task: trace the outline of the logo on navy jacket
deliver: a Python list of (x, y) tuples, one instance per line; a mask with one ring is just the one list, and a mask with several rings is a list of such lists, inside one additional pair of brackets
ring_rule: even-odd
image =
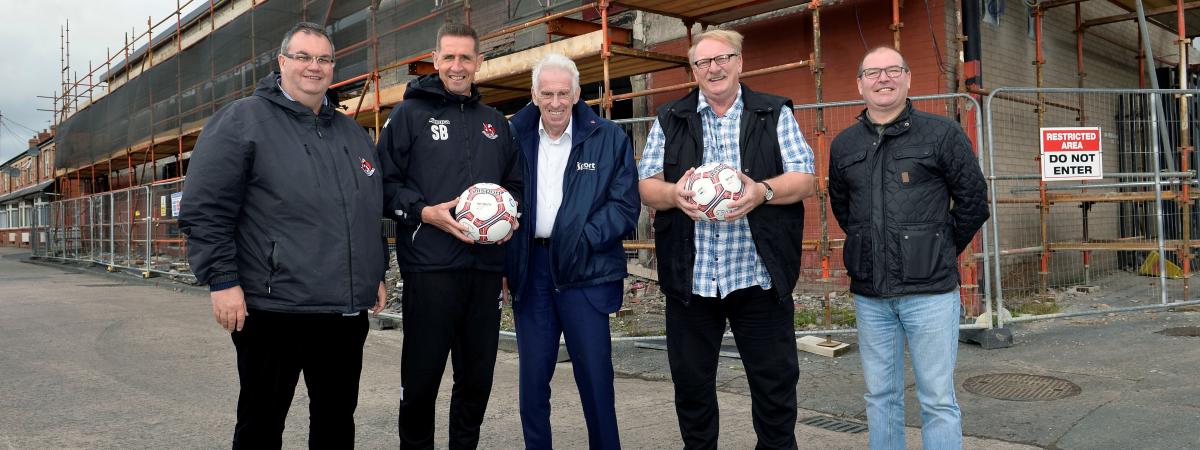
[(595, 171), (597, 170), (595, 162), (576, 162), (577, 171)]
[(360, 158), (360, 167), (363, 172), (368, 176), (372, 176), (376, 170), (371, 163), (364, 158)]
[(489, 139), (493, 140), (497, 138), (498, 136), (495, 129), (492, 124), (488, 123), (483, 124), (482, 134)]

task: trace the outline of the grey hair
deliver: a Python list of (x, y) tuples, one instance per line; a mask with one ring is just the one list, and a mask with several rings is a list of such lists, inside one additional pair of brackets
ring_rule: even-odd
[(698, 46), (702, 41), (710, 39), (718, 41), (726, 44), (732, 48), (734, 53), (741, 54), (744, 36), (735, 30), (721, 29), (711, 29), (702, 33), (694, 39), (693, 43), (688, 50), (688, 56), (689, 62), (695, 62), (695, 52)]
[(532, 74), (532, 90), (535, 95), (539, 89), (539, 80), (542, 70), (546, 68), (553, 68), (563, 70), (567, 72), (571, 75), (571, 85), (572, 93), (578, 93), (580, 89), (579, 78), (579, 72), (576, 65), (573, 60), (559, 53), (550, 53), (544, 57), (534, 66)]
[[(286, 32), (281, 44), (280, 50), (280, 54), (284, 54), (288, 53), (288, 47), (293, 36), (297, 33), (301, 32), (324, 37), (330, 44), (332, 53), (336, 54), (336, 49), (331, 38), (322, 26), (316, 23), (310, 22), (299, 22)], [(313, 56), (323, 56), (321, 55), (310, 55)]]

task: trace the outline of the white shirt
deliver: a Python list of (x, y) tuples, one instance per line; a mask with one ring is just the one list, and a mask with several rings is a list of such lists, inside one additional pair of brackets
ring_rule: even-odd
[(551, 237), (555, 219), (563, 198), (563, 183), (572, 143), (571, 136), (573, 119), (569, 119), (565, 130), (558, 139), (551, 140), (540, 119), (538, 124), (539, 134), (539, 150), (538, 148), (536, 199), (537, 206), (534, 236), (541, 238)]

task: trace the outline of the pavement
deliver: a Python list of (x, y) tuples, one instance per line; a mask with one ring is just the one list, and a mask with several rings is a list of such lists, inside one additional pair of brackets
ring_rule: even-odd
[[(109, 274), (97, 267), (28, 260), (27, 250), (0, 247), (0, 449), (83, 448), (217, 448), (229, 445), (238, 390), (233, 346), (227, 334), (213, 322), (206, 292), (163, 279), (144, 280), (131, 274)], [(1200, 448), (1200, 384), (1194, 382), (1200, 359), (1199, 338), (1166, 336), (1153, 333), (1167, 327), (1200, 326), (1200, 312), (1157, 312), (1027, 323), (1015, 327), (1016, 346), (988, 351), (969, 344), (960, 345), (957, 381), (981, 374), (1012, 372), (1054, 376), (1079, 384), (1080, 394), (1056, 401), (1019, 402), (990, 399), (958, 389), (964, 415), (965, 447), (987, 449)], [(681, 448), (665, 352), (622, 342), (615, 347), (617, 410), (623, 446), (632, 449)], [(359, 448), (396, 448), (396, 408), (398, 403), (401, 332), (372, 330), (367, 339), (358, 411), (356, 441)], [(862, 380), (857, 354), (835, 358), (800, 354), (799, 417), (830, 416), (863, 422)], [(492, 395), (483, 426), (480, 448), (511, 449), (523, 447), (517, 403), (517, 354), (499, 352)], [(720, 448), (754, 448), (749, 393), (739, 359), (722, 357), (718, 378), (721, 413)], [(557, 449), (587, 448), (586, 432), (569, 362), (559, 363), (552, 388), (554, 438)], [(797, 424), (796, 433), (801, 449), (866, 449), (867, 433), (845, 433)], [(306, 447), (308, 399), (302, 385), (297, 391), (284, 433), (284, 448)], [(446, 448), (449, 368), (438, 404), (438, 447)], [(910, 373), (907, 424), (920, 424)], [(909, 426), (908, 448), (920, 448), (920, 429)]]

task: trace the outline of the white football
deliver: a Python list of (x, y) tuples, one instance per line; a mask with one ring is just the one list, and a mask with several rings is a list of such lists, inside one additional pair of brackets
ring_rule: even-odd
[(695, 193), (689, 202), (694, 205), (698, 205), (705, 219), (709, 221), (724, 221), (732, 203), (742, 197), (743, 185), (736, 169), (729, 165), (722, 163), (709, 163), (696, 168), (686, 182), (685, 188)]
[(467, 236), (480, 244), (494, 244), (506, 237), (514, 227), (518, 219), (517, 201), (507, 190), (497, 184), (489, 183), (478, 183), (469, 187), (460, 194), (458, 203), (455, 210), (455, 219), (468, 227)]

